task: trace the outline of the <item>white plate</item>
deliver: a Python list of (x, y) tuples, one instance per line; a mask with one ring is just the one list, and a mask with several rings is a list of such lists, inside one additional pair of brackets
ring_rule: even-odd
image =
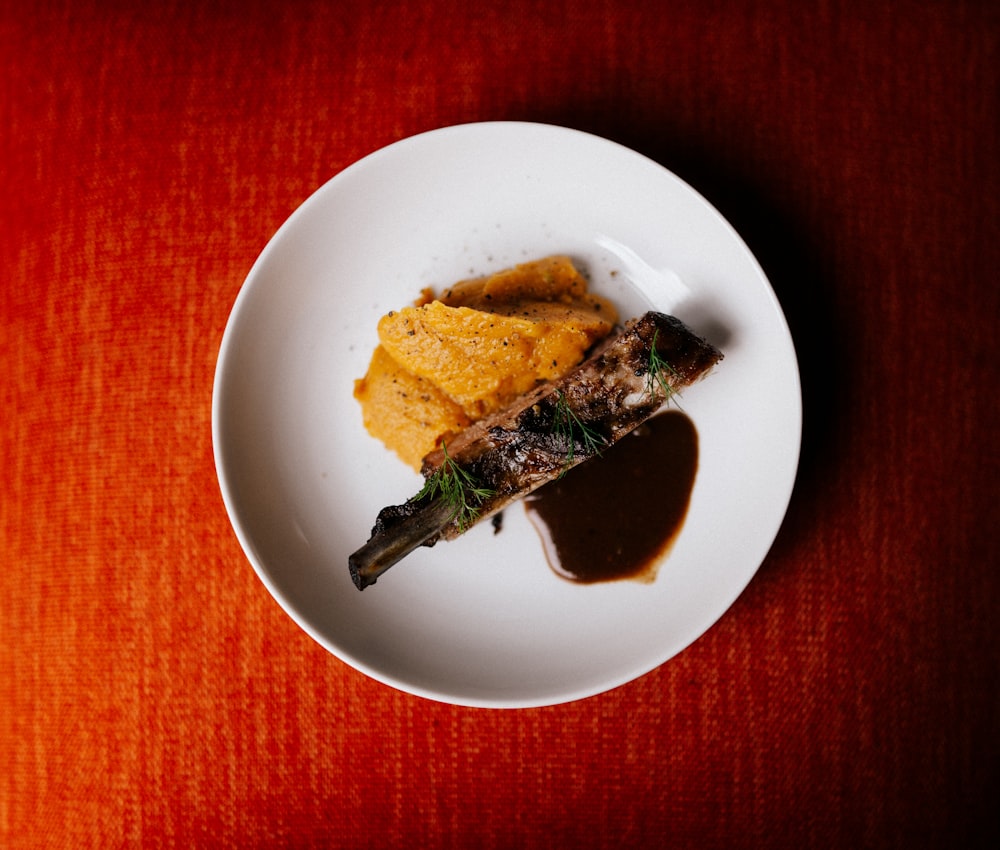
[[(800, 447), (801, 403), (796, 358), (783, 314), (759, 265), (733, 229), (701, 196), (663, 167), (619, 145), (581, 132), (546, 125), (502, 122), (456, 126), (418, 135), (373, 153), (329, 180), (291, 216), (261, 253), (237, 298), (221, 346), (213, 397), (213, 442), (223, 498), (240, 543), (270, 594), (309, 635), (342, 660), (384, 684), (424, 697), (468, 706), (521, 707), (555, 704), (596, 694), (638, 677), (680, 652), (713, 624), (744, 589), (772, 545), (790, 498)], [(551, 572), (521, 504), (507, 510), (500, 535), (484, 522), (456, 541), (416, 551), (362, 593), (351, 584), (346, 558), (366, 540), (379, 508), (404, 501), (420, 488), (421, 479), (366, 433), (352, 392), (354, 379), (365, 373), (381, 314), (412, 302), (424, 286), (437, 287), (551, 253), (569, 253), (589, 271), (593, 289), (614, 299), (626, 318), (657, 301), (724, 349), (725, 360), (708, 379), (685, 392), (681, 405), (699, 430), (700, 465), (686, 521), (654, 584), (623, 582), (589, 585), (572, 584)], [(653, 268), (673, 270), (690, 292), (677, 306), (640, 290), (628, 252)]]

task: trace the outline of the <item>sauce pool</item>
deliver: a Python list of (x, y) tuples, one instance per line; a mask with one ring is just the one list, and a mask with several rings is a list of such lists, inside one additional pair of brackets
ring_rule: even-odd
[(529, 519), (541, 538), (549, 566), (561, 577), (581, 584), (627, 579), (650, 583), (655, 579), (657, 564), (673, 543), (686, 517), (698, 464), (698, 436), (690, 417), (678, 411), (667, 411), (651, 418), (617, 443), (607, 454), (582, 464), (527, 497), (525, 503)]

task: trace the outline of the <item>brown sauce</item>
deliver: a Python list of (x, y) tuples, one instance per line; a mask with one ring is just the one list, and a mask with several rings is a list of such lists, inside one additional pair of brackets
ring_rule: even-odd
[(685, 519), (697, 469), (698, 441), (696, 429), (690, 419), (680, 411), (668, 411), (652, 418), (616, 444), (607, 454), (581, 465), (527, 497), (526, 506), (529, 519), (540, 535), (548, 563), (557, 574), (576, 583), (592, 583), (624, 579), (653, 582), (660, 557), (669, 550)]

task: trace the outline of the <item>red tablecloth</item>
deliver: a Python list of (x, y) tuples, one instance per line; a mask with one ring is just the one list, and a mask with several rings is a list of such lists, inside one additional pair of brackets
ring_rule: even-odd
[[(998, 5), (994, 2), (571, 2), (456, 3), (75, 2), (2, 5), (0, 32), (0, 843), (3, 848), (214, 847), (945, 847), (998, 846), (1000, 659), (998, 651), (998, 221)], [(784, 527), (757, 577), (721, 622), (682, 654), (636, 682), (575, 704), (519, 711), (456, 708), (393, 691), (336, 660), (300, 631), (267, 593), (239, 549), (217, 490), (210, 433), (211, 389), (221, 333), (246, 272), (276, 228), (318, 185), (383, 144), (438, 126), (488, 119), (540, 120), (603, 134), (654, 158), (700, 189), (736, 226), (764, 266), (787, 313), (802, 366), (806, 428), (799, 480)]]

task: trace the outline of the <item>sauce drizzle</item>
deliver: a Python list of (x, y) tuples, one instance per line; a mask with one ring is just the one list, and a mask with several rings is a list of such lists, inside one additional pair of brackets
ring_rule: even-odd
[(561, 577), (580, 584), (628, 579), (648, 583), (655, 579), (658, 563), (674, 542), (686, 517), (698, 464), (698, 440), (696, 428), (683, 412), (670, 410), (653, 417), (617, 443), (607, 454), (571, 469), (566, 475), (537, 490), (525, 499), (528, 518), (540, 535), (548, 564)]

